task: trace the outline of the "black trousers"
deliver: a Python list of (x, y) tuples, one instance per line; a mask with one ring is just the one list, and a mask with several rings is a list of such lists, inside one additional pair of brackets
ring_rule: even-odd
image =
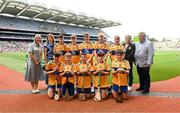
[(140, 88), (144, 90), (149, 91), (150, 87), (150, 76), (149, 71), (150, 73), (150, 67), (141, 67), (137, 66), (137, 70), (139, 77), (140, 84)]
[(133, 82), (133, 61), (129, 61), (130, 68), (128, 78), (128, 85), (131, 86), (132, 86)]

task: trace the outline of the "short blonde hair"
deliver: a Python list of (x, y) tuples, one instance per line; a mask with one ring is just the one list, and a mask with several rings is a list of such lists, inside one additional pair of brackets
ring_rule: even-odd
[(69, 37), (73, 38), (77, 38), (76, 34), (73, 34)]
[(120, 36), (119, 35), (115, 35), (114, 38), (115, 40), (115, 38), (119, 38), (120, 40)]
[(85, 32), (84, 35), (85, 36), (89, 35), (88, 36), (90, 35), (89, 32)]
[(99, 32), (101, 33), (98, 33), (98, 38), (100, 36), (105, 37), (105, 34), (103, 32)]

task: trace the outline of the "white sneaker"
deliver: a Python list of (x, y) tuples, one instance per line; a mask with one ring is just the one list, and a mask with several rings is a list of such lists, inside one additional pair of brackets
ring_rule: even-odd
[(132, 86), (128, 86), (128, 91), (132, 91), (133, 87), (132, 89)]
[(37, 94), (38, 93), (41, 92), (37, 89), (35, 90)]
[(32, 93), (35, 94), (36, 92), (36, 90), (34, 89), (32, 89)]

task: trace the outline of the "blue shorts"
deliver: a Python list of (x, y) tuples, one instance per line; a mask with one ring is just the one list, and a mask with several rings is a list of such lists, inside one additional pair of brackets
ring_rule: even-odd
[(77, 91), (77, 93), (85, 93), (90, 94), (91, 92), (91, 88), (84, 88), (84, 91), (82, 91), (82, 88), (78, 88)]
[[(56, 89), (54, 88), (57, 86), (53, 85), (48, 85), (48, 88)], [(61, 88), (61, 84), (59, 84), (58, 83), (57, 88)]]
[[(126, 93), (128, 91), (127, 86), (120, 86), (120, 88), (121, 92)], [(115, 84), (113, 84), (112, 89), (113, 91), (118, 92), (119, 90), (119, 86)]]
[(62, 85), (62, 95), (65, 96), (66, 90), (67, 88), (69, 96), (74, 96), (74, 84), (70, 83), (65, 83), (67, 84)]

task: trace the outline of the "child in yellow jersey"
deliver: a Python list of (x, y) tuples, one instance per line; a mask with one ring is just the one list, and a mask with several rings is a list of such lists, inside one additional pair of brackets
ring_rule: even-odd
[(63, 35), (59, 35), (58, 38), (58, 42), (59, 40), (58, 44), (55, 45), (54, 48), (53, 52), (56, 54), (59, 54), (60, 55), (59, 60), (60, 62), (64, 62), (64, 56), (67, 51), (67, 47), (64, 43), (64, 41), (63, 43), (64, 39)]
[(120, 36), (116, 35), (114, 37), (114, 41), (115, 43), (110, 46), (109, 49), (111, 51), (110, 54), (111, 61), (118, 59), (117, 58), (116, 52), (117, 50), (121, 50), (124, 51), (125, 50), (123, 45), (120, 44)]
[[(99, 50), (97, 54), (98, 58), (97, 57), (97, 62), (93, 64), (95, 65), (93, 65), (94, 71), (93, 73), (94, 77), (94, 85), (95, 89), (97, 89), (99, 86), (100, 88), (100, 90), (102, 99), (106, 99), (107, 97), (107, 90), (109, 86), (108, 82), (107, 75), (109, 75), (109, 70), (110, 72), (109, 66), (104, 60), (105, 53), (101, 50)], [(97, 92), (97, 90), (95, 92), (95, 96)], [(99, 77), (98, 75), (100, 75), (100, 79)]]
[(85, 100), (90, 98), (91, 97), (90, 93), (91, 95), (91, 74), (90, 70), (91, 68), (91, 64), (87, 62), (87, 55), (83, 53), (81, 54), (80, 63), (78, 64), (77, 75), (78, 73), (78, 78), (77, 87), (78, 85), (77, 91), (79, 96), (79, 100)]
[(83, 42), (79, 45), (80, 53), (83, 54), (87, 54), (87, 62), (90, 62), (92, 65), (92, 63), (93, 59), (92, 61), (93, 57), (94, 53), (93, 55), (94, 51), (93, 46), (89, 39), (90, 39), (90, 34), (87, 32), (85, 32), (84, 35), (84, 42)]
[[(65, 61), (61, 66), (61, 74), (60, 74), (62, 78), (62, 95), (65, 99), (70, 100), (74, 97), (74, 80), (75, 72), (74, 74), (75, 67), (73, 63), (72, 62), (72, 58), (71, 53), (67, 52), (65, 55)], [(68, 94), (66, 93), (67, 91), (68, 93)]]
[(68, 45), (68, 52), (70, 52), (72, 56), (72, 63), (75, 64), (79, 63), (80, 59), (80, 52), (78, 44), (76, 44), (77, 37), (75, 36), (77, 35), (71, 35), (71, 44)]
[(130, 70), (129, 62), (125, 60), (124, 59), (125, 55), (124, 51), (119, 50), (116, 52), (117, 56), (117, 60), (114, 60), (112, 63), (112, 73), (113, 77), (112, 82), (113, 84), (112, 89), (113, 97), (116, 99), (118, 99), (118, 93), (122, 92), (121, 93), (122, 97), (124, 100), (127, 100), (127, 90), (128, 82), (128, 78), (129, 68)]
[(93, 44), (93, 47), (95, 51), (94, 54), (95, 52), (95, 56), (97, 59), (97, 54), (99, 50), (102, 50), (105, 54), (105, 60), (107, 56), (106, 55), (109, 50), (108, 44), (106, 43), (105, 42), (105, 34), (103, 33), (99, 33), (98, 36), (98, 41)]
[(59, 61), (59, 54), (55, 54), (54, 56), (54, 60), (48, 62), (45, 68), (46, 74), (47, 74), (49, 79), (48, 82), (48, 94), (49, 98), (53, 99), (51, 98), (53, 98), (55, 94), (54, 93), (56, 82), (57, 80), (57, 85), (59, 97), (61, 96), (61, 84), (60, 69), (60, 65), (61, 65)]

